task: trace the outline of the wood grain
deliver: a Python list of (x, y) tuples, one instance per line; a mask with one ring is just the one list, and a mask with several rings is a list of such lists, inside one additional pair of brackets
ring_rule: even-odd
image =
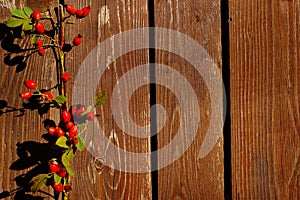
[[(76, 74), (83, 60), (97, 45), (116, 34), (131, 29), (148, 26), (148, 16), (147, 3), (145, 0), (123, 1), (98, 1), (80, 1), (69, 1), (76, 7), (83, 7), (91, 3), (92, 12), (88, 18), (80, 21), (78, 26), (70, 28), (65, 38), (70, 41), (78, 33), (82, 34), (85, 38), (79, 47), (69, 55), (68, 64), (72, 74)], [(151, 173), (138, 174), (122, 172), (105, 166), (101, 163), (102, 157), (91, 156), (87, 151), (77, 156), (77, 160), (73, 163), (77, 176), (73, 178), (75, 190), (71, 195), (71, 199), (77, 199), (80, 195), (80, 199), (151, 199)], [(111, 104), (112, 100), (111, 98), (112, 92), (121, 76), (130, 70), (139, 65), (148, 63), (148, 51), (142, 50), (126, 54), (115, 60), (105, 72), (100, 79), (100, 83), (94, 83), (86, 77), (86, 84), (98, 84), (99, 90), (106, 91), (108, 98), (106, 102), (98, 111), (100, 115), (99, 122), (107, 137), (111, 138), (111, 142), (123, 149), (131, 152), (150, 152), (150, 139), (139, 140), (138, 138), (129, 137), (126, 133), (117, 126), (112, 115), (112, 106), (120, 106), (122, 105)], [(149, 107), (149, 88), (143, 87), (135, 92), (131, 98), (130, 105), (130, 113), (133, 120), (141, 126), (146, 126), (149, 122), (150, 118)], [(129, 45), (135, 41), (128, 40), (124, 43)], [(130, 98), (130, 96), (121, 96), (121, 101), (125, 98)], [(113, 45), (121, 48), (121, 44), (108, 44)], [(93, 134), (101, 134), (97, 129)], [(131, 165), (138, 165), (138, 163), (131, 163)], [(101, 57), (95, 57), (95, 61)], [(137, 130), (131, 129), (130, 131), (134, 132)], [(132, 77), (133, 80), (139, 77)], [(128, 119), (124, 119), (126, 124)], [(94, 74), (94, 71), (89, 72)], [(132, 84), (130, 82), (125, 84)]]
[[(106, 39), (118, 33), (135, 28), (148, 26), (148, 18), (147, 1), (143, 0), (125, 1), (88, 1), (69, 1), (76, 9), (91, 5), (92, 10), (90, 15), (82, 20), (78, 20), (76, 26), (67, 26), (66, 42), (71, 43), (74, 36), (80, 33), (84, 38), (82, 44), (67, 55), (67, 72), (73, 75), (73, 79), (68, 84), (70, 99), (72, 94), (72, 85), (81, 64), (91, 50)], [(103, 158), (93, 156), (87, 151), (77, 154), (72, 165), (76, 174), (72, 181), (73, 190), (69, 199), (151, 199), (151, 173), (138, 174), (121, 172), (105, 166), (101, 162)], [(135, 152), (150, 152), (150, 139), (146, 138), (142, 140), (129, 136), (116, 125), (112, 116), (111, 106), (111, 93), (121, 76), (136, 66), (149, 63), (148, 50), (138, 50), (129, 53), (115, 60), (105, 72), (98, 83), (91, 82), (87, 76), (86, 84), (99, 84), (99, 90), (106, 90), (108, 98), (107, 102), (97, 111), (101, 115), (99, 121), (106, 135), (111, 138), (112, 142), (124, 150)], [(10, 170), (9, 166), (18, 158), (16, 150), (16, 143), (27, 141), (42, 141), (41, 134), (45, 132), (42, 122), (45, 118), (40, 118), (35, 111), (27, 111), (23, 117), (15, 117), (16, 113), (6, 113), (0, 116), (1, 120), (0, 155), (0, 191), (10, 191), (16, 188), (13, 178), (22, 173)], [(32, 56), (28, 61), (30, 65), (17, 74), (15, 66), (8, 66), (3, 61), (6, 53), (5, 49), (1, 49), (1, 72), (0, 99), (6, 100), (12, 106), (20, 107), (22, 102), (18, 96), (23, 88), (23, 81), (27, 79), (37, 80), (43, 88), (52, 86), (56, 79), (53, 66), (54, 61), (52, 57), (46, 57)], [(131, 96), (130, 105), (130, 113), (133, 121), (142, 126), (147, 126), (150, 120), (149, 103), (149, 88), (145, 86), (140, 88)], [(20, 2), (20, 5), (13, 2), (5, 2), (1, 8), (1, 22), (9, 15), (8, 7), (22, 7), (27, 2)], [(21, 48), (30, 47), (30, 40), (21, 41)], [(131, 44), (135, 41), (127, 40), (125, 44)], [(134, 166), (140, 163), (129, 163)], [(53, 111), (48, 115), (53, 117)], [(94, 134), (101, 134), (95, 130)], [(37, 3), (30, 0), (31, 4)], [(126, 96), (121, 98), (130, 98)], [(139, 77), (131, 77), (135, 79)]]
[[(4, 1), (3, 7), (0, 7), (0, 15), (1, 31), (0, 39), (1, 43), (0, 54), (0, 67), (1, 71), (0, 78), (0, 101), (1, 99), (0, 130), (0, 193), (6, 190), (15, 194), (14, 190), (18, 188), (22, 180), (26, 180), (26, 176), (23, 176), (34, 167), (27, 168), (25, 164), (32, 160), (36, 164), (43, 159), (38, 151), (42, 151), (46, 141), (40, 137), (47, 132), (44, 126), (44, 121), (50, 118), (53, 120), (59, 120), (59, 111), (52, 110), (48, 113), (41, 116), (37, 109), (24, 109), (24, 113), (20, 110), (23, 106), (23, 101), (18, 95), (27, 89), (22, 82), (29, 79), (36, 80), (39, 88), (50, 89), (56, 84), (56, 70), (55, 59), (48, 48), (48, 52), (43, 58), (37, 54), (30, 55), (30, 52), (16, 53), (10, 53), (23, 49), (32, 48), (30, 37), (23, 40), (14, 37), (19, 35), (18, 32), (11, 32), (6, 29), (3, 23), (10, 14), (8, 9), (17, 7), (20, 8), (26, 5), (26, 1), (17, 1), (18, 5), (11, 1)], [(17, 193), (14, 197), (18, 199), (32, 198), (29, 194)], [(48, 196), (38, 192), (37, 196)], [(46, 30), (49, 30), (49, 24), (45, 24)], [(52, 90), (53, 95), (57, 95), (56, 90)], [(50, 188), (43, 191), (50, 192)], [(23, 65), (25, 60), (28, 65)], [(25, 155), (30, 157), (23, 157)]]
[[(177, 71), (189, 81), (196, 95), (200, 109), (200, 121), (196, 137), (192, 144), (182, 156), (170, 165), (158, 171), (158, 199), (223, 199), (224, 194), (223, 171), (223, 140), (221, 137), (211, 152), (201, 160), (198, 155), (209, 125), (211, 117), (211, 101), (209, 92), (201, 74), (184, 58), (167, 51), (156, 50), (155, 58), (155, 62), (166, 65)], [(192, 38), (196, 41), (208, 52), (220, 70), (222, 66), (221, 55), (221, 28), (220, 5), (220, 1), (193, 0), (195, 1), (179, 1), (171, 0), (169, 1), (155, 1), (154, 12), (155, 20), (155, 26), (171, 29), (182, 33)], [(175, 95), (174, 91), (170, 91), (166, 86), (157, 86), (156, 103), (161, 105), (167, 110), (166, 122), (163, 128), (158, 134), (158, 150), (173, 140), (180, 126), (185, 126), (184, 130), (187, 135), (182, 137), (182, 141), (186, 141), (192, 128), (180, 123), (180, 116), (182, 107)], [(185, 41), (175, 40), (170, 43), (179, 43), (178, 47), (180, 52), (192, 53), (190, 49), (181, 47), (180, 43)], [(173, 153), (167, 152), (159, 156), (165, 157), (174, 156), (177, 150), (174, 148)], [(164, 42), (168, 41), (170, 37), (161, 38), (155, 37), (156, 42)], [(170, 75), (170, 84), (176, 84), (181, 81), (176, 79)], [(179, 85), (177, 90), (187, 90)], [(158, 115), (157, 121), (164, 119)], [(182, 148), (181, 144), (175, 148)], [(192, 102), (186, 101), (185, 104), (189, 104)], [(217, 131), (222, 135), (222, 130)], [(190, 114), (195, 111), (189, 110)], [(219, 97), (222, 98), (222, 93)], [(182, 117), (188, 117), (188, 115)]]
[(229, 0), (231, 22), (230, 27), (230, 62), (231, 90), (232, 158), (232, 169), (233, 199), (300, 199), (300, 193), (300, 164), (299, 160), (300, 152), (300, 139), (299, 132), (300, 128), (299, 97), (300, 88), (299, 81), (300, 69), (299, 65), (300, 51), (300, 1), (255, 1), (247, 0), (239, 1)]

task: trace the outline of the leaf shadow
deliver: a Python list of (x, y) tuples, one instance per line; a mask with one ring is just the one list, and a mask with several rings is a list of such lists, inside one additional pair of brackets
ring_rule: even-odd
[[(27, 66), (27, 60), (34, 54), (38, 52), (39, 51), (35, 48), (21, 48), (21, 47), (18, 43), (17, 39), (22, 39), (22, 30), (21, 26), (13, 28), (7, 27), (4, 23), (0, 23), (0, 36), (1, 48), (7, 52), (4, 56), (4, 60), (3, 61), (5, 65), (9, 66), (16, 67), (16, 72), (18, 73), (23, 71)], [(50, 37), (54, 35), (56, 33), (52, 30), (47, 30), (49, 31), (45, 31), (45, 35), (49, 36)], [(36, 34), (36, 32), (32, 32), (31, 34)], [(45, 49), (50, 48), (52, 47), (45, 47)]]
[[(14, 116), (19, 117), (24, 116), (24, 115), (27, 109), (28, 110), (32, 111), (37, 110), (41, 118), (43, 118), (44, 114), (48, 113), (51, 108), (59, 107), (55, 101), (45, 101), (41, 96), (37, 96), (35, 95), (33, 96), (22, 103), (22, 107), (20, 107), (10, 106), (6, 100), (0, 100), (0, 116), (1, 116), (6, 113), (16, 113), (16, 115)], [(50, 91), (51, 90), (57, 87), (58, 86), (54, 86), (54, 87), (48, 90), (40, 90), (40, 92)]]
[[(48, 162), (53, 158), (61, 158), (62, 154), (62, 149), (55, 145), (55, 138), (46, 139), (47, 141), (46, 143), (42, 143), (33, 141), (27, 141), (20, 143), (16, 144), (18, 159), (11, 164), (9, 170), (20, 171), (27, 170), (27, 172), (19, 175), (14, 178), (17, 188), (11, 191), (3, 191), (0, 195), (0, 199), (2, 199), (13, 196), (13, 200), (36, 199), (38, 200), (46, 198), (41, 196), (34, 196), (31, 192), (31, 180), (35, 177), (40, 174), (49, 174), (49, 169)], [(45, 128), (56, 125), (54, 121), (47, 118), (44, 122), (44, 126)], [(51, 197), (54, 198), (54, 196), (48, 193), (38, 189), (38, 192)], [(48, 187), (51, 183), (48, 181), (46, 184)]]

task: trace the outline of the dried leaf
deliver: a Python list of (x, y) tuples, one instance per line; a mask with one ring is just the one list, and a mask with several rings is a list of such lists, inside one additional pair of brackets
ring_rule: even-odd
[(106, 100), (107, 96), (106, 97), (106, 93), (107, 92), (103, 91), (98, 93), (97, 94), (95, 97), (95, 106), (99, 106), (103, 104)]

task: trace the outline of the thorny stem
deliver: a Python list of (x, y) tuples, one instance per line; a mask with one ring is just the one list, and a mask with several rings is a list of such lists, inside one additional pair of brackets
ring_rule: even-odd
[[(59, 4), (59, 46), (58, 51), (59, 51), (60, 69), (60, 75), (64, 73), (66, 69), (65, 64), (65, 55), (62, 48), (63, 48), (64, 43), (65, 39), (65, 29), (64, 14), (64, 10), (63, 5)], [(61, 95), (67, 96), (66, 95), (66, 84), (60, 80), (58, 81), (60, 82), (62, 87), (61, 88)], [(64, 106), (67, 107), (67, 105)]]
[[(58, 52), (59, 50), (60, 68), (60, 74), (59, 78), (66, 70), (65, 61), (65, 53), (63, 52), (63, 48), (65, 41), (65, 17), (64, 8), (62, 4), (59, 4), (59, 45)], [(65, 82), (60, 79), (59, 81), (61, 82), (62, 87), (60, 88), (61, 90), (61, 94), (65, 96), (66, 98), (67, 94), (67, 91), (66, 82)], [(68, 200), (68, 195), (63, 192), (62, 195), (62, 200)], [(66, 180), (66, 184), (70, 182), (70, 176), (69, 174)], [(65, 105), (65, 107), (61, 109), (67, 109), (68, 107), (68, 102), (66, 102)]]

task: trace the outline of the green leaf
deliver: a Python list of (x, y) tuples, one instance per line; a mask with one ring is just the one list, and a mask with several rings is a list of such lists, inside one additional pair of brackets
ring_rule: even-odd
[(76, 146), (79, 151), (83, 151), (85, 148), (84, 142), (82, 138), (79, 136), (77, 136), (79, 141), (77, 145)]
[(72, 176), (74, 176), (74, 172), (70, 167), (70, 162), (73, 158), (74, 156), (74, 152), (73, 148), (69, 148), (62, 156), (62, 162), (64, 166), (65, 167), (68, 174)]
[(56, 145), (63, 148), (69, 148), (68, 144), (67, 146), (67, 141), (68, 139), (64, 136), (61, 137), (57, 139), (59, 140), (56, 141)]
[(31, 17), (32, 12), (33, 13), (32, 9), (26, 6), (23, 8), (25, 14), (29, 17)]
[(35, 33), (34, 35), (32, 35), (31, 41), (31, 45), (35, 45), (36, 43), (37, 37)]
[(66, 167), (66, 170), (69, 175), (74, 176), (75, 173), (74, 172), (70, 167)]
[(6, 26), (12, 28), (14, 28), (20, 26), (24, 23), (25, 23), (26, 20), (14, 17), (9, 17), (7, 21), (6, 22)]
[(63, 95), (61, 95), (57, 97), (56, 96), (55, 100), (58, 104), (62, 104), (66, 102), (67, 102), (67, 98)]
[(103, 104), (106, 100), (107, 96), (106, 97), (106, 93), (107, 92), (103, 91), (98, 93), (97, 94), (95, 97), (95, 106), (99, 106)]
[(19, 9), (11, 9), (10, 11), (13, 15), (13, 16), (23, 19), (28, 18), (28, 17), (23, 10)]
[(33, 30), (32, 29), (32, 25), (31, 20), (28, 19), (28, 21), (27, 19), (23, 25), (23, 29), (25, 32)]
[(70, 159), (68, 157), (68, 151), (66, 151), (62, 156), (62, 164), (67, 168), (70, 164)]
[(59, 175), (55, 173), (54, 176), (54, 180), (56, 185), (57, 184), (61, 183), (62, 177), (59, 176)]
[(75, 154), (74, 153), (73, 148), (70, 148), (67, 155), (68, 160), (70, 161), (74, 158)]
[(66, 168), (70, 166), (70, 162), (73, 158), (74, 156), (74, 152), (73, 148), (69, 148), (67, 151), (66, 150), (62, 156), (62, 162), (63, 164)]
[(34, 193), (46, 185), (47, 179), (49, 178), (49, 174), (40, 174), (32, 178), (31, 182), (30, 180), (31, 187), (31, 191)]

